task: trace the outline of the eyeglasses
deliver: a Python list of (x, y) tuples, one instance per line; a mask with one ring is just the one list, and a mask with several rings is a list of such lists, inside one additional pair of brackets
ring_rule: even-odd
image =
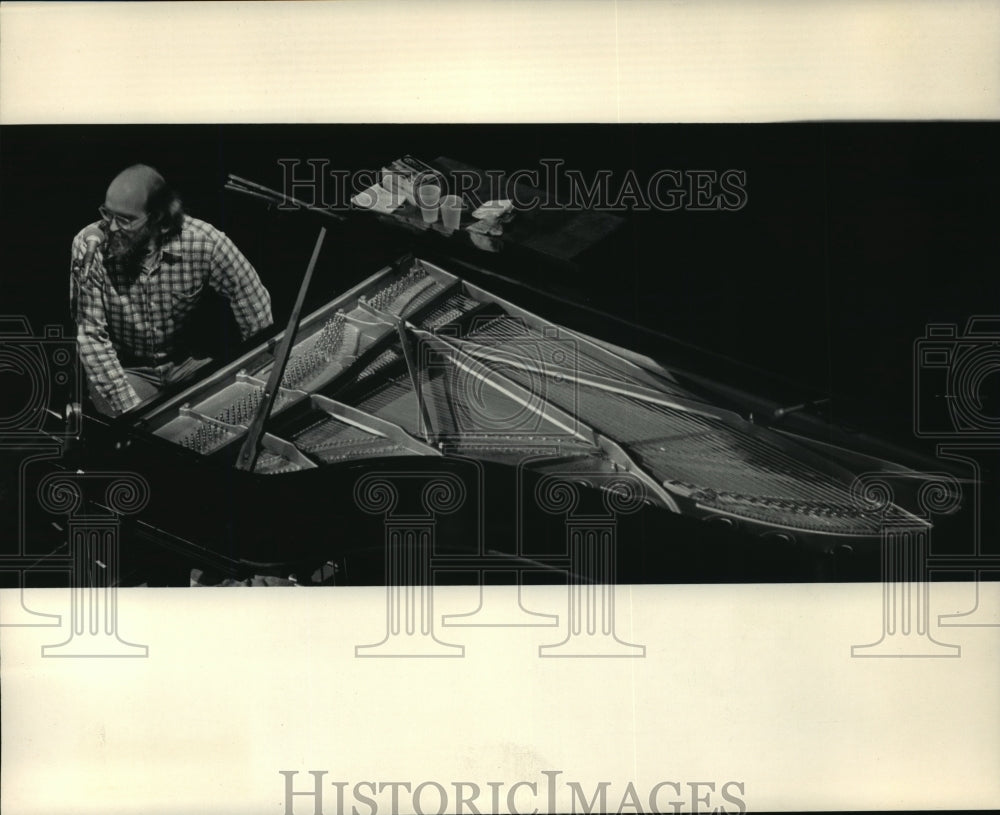
[(109, 224), (114, 223), (118, 228), (126, 230), (134, 230), (141, 226), (148, 218), (148, 213), (141, 216), (130, 216), (112, 212), (103, 206), (99, 206), (99, 213), (103, 221)]

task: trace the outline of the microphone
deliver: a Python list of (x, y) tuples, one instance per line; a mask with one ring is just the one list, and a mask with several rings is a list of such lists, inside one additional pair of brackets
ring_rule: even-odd
[(86, 253), (83, 262), (83, 269), (86, 270), (90, 267), (97, 249), (100, 246), (104, 243), (106, 236), (103, 230), (95, 224), (85, 229), (82, 236), (86, 245)]

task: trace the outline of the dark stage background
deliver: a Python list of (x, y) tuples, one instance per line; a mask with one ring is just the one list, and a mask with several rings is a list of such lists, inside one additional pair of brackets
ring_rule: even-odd
[[(277, 212), (222, 188), (229, 172), (278, 189), (283, 183), (279, 159), (327, 159), (331, 170), (375, 169), (406, 152), (428, 160), (443, 154), (482, 168), (541, 170), (540, 159), (557, 158), (589, 179), (599, 168), (612, 171), (612, 190), (631, 168), (642, 182), (659, 169), (738, 169), (747, 172), (747, 206), (736, 212), (634, 212), (608, 252), (574, 272), (520, 261), (506, 266), (505, 273), (635, 324), (777, 375), (800, 385), (807, 396), (832, 396), (831, 418), (860, 425), (916, 447), (911, 427), (914, 342), (931, 321), (963, 324), (970, 315), (995, 312), (1000, 304), (998, 208), (1000, 127), (982, 123), (534, 126), (105, 126), (7, 127), (1, 133), (3, 313), (28, 315), (34, 327), (68, 320), (66, 299), (69, 247), (73, 233), (95, 218), (109, 180), (123, 167), (140, 160), (158, 167), (183, 196), (188, 210), (227, 231), (260, 271), (275, 300), (276, 322), (286, 319), (322, 217)], [(316, 306), (412, 245), (414, 239), (363, 217), (331, 230), (307, 305)], [(594, 317), (607, 336), (653, 352), (670, 353), (656, 336)], [(557, 301), (549, 301), (549, 317), (568, 320)], [(483, 265), (501, 261), (484, 254)]]
[[(328, 161), (328, 170), (372, 170), (406, 153), (428, 160), (444, 155), (487, 170), (542, 170), (543, 159), (557, 159), (589, 181), (600, 170), (610, 171), (614, 191), (631, 169), (642, 184), (660, 169), (746, 172), (746, 206), (736, 211), (653, 211), (628, 213), (622, 230), (571, 265), (521, 253), (464, 251), (464, 259), (503, 275), (474, 281), (545, 317), (698, 373), (790, 404), (822, 397), (832, 401), (818, 409), (826, 418), (933, 456), (936, 440), (918, 438), (913, 430), (914, 346), (930, 323), (956, 323), (960, 335), (969, 316), (996, 313), (1000, 304), (998, 210), (1000, 127), (992, 124), (911, 124), (688, 126), (112, 126), (9, 127), (0, 131), (2, 315), (27, 315), (36, 334), (57, 323), (72, 337), (67, 301), (69, 246), (74, 233), (95, 219), (110, 178), (127, 165), (141, 161), (158, 167), (183, 196), (189, 212), (224, 229), (251, 260), (273, 296), (276, 324), (286, 323), (321, 223), (330, 229), (305, 307), (309, 312), (410, 250), (444, 264), (456, 241), (395, 228), (367, 213), (353, 213), (343, 224), (313, 213), (270, 210), (265, 203), (222, 189), (230, 173), (279, 190), (284, 185), (280, 159)], [(671, 537), (691, 542), (689, 547), (671, 546), (669, 563), (646, 563), (646, 557), (665, 558), (659, 532), (633, 530), (636, 539), (650, 538), (622, 579), (809, 579), (816, 564), (808, 552), (769, 547), (767, 559), (738, 540), (709, 543), (704, 525), (672, 517)], [(215, 356), (232, 357), (239, 351), (232, 319), (220, 302), (206, 312), (201, 329)], [(17, 537), (12, 504), (21, 452), (12, 449), (1, 486), (5, 537)], [(877, 579), (879, 561), (874, 553), (839, 577)], [(998, 416), (995, 373), (981, 385), (984, 415)], [(25, 383), (0, 372), (0, 390)], [(178, 477), (177, 489), (188, 489), (190, 474)], [(996, 475), (986, 472), (988, 497)], [(943, 389), (940, 375), (929, 386)]]

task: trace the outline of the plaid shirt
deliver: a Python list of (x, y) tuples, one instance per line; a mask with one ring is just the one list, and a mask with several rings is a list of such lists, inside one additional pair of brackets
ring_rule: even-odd
[(166, 240), (151, 261), (144, 263), (140, 272), (129, 271), (97, 250), (88, 275), (81, 267), (87, 248), (80, 232), (73, 240), (71, 270), (71, 300), (78, 331), (77, 337), (81, 360), (92, 385), (119, 413), (130, 409), (141, 401), (126, 378), (123, 367), (149, 366), (162, 376), (172, 368), (182, 350), (184, 329), (202, 296), (206, 284), (228, 300), (244, 340), (272, 323), (270, 297), (253, 267), (225, 234), (206, 222), (185, 215), (181, 233)]

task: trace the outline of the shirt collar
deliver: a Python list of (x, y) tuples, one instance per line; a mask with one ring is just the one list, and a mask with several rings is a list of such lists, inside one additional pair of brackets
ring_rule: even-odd
[(161, 249), (161, 259), (164, 261), (180, 261), (183, 257), (181, 249), (181, 237), (179, 234), (172, 237), (162, 244)]

